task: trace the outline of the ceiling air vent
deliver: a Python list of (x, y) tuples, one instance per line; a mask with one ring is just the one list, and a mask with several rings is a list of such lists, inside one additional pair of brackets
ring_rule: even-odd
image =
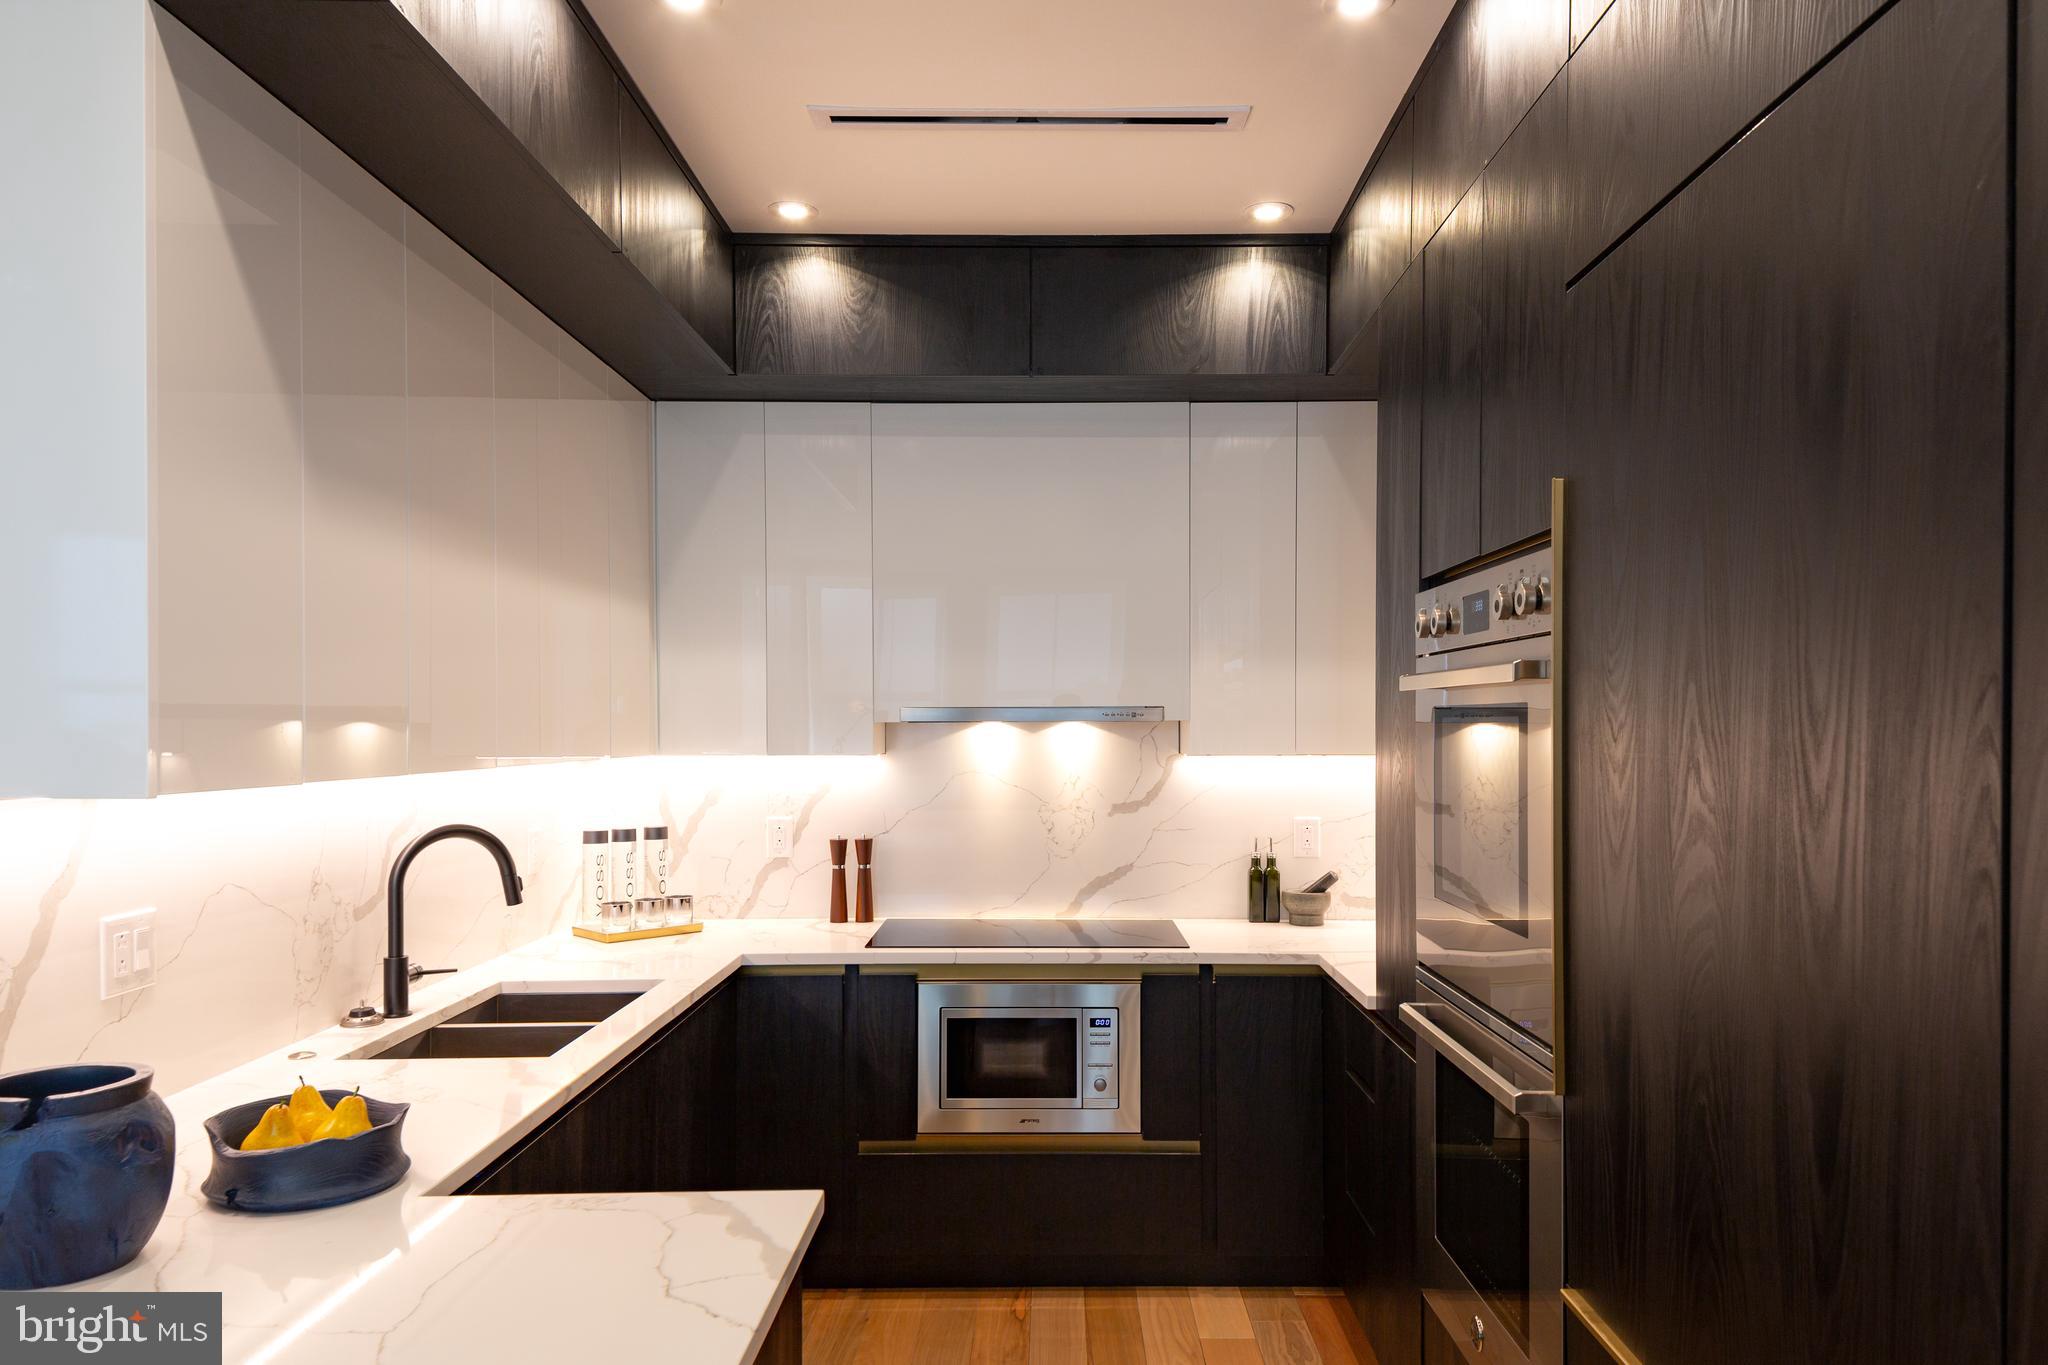
[(893, 127), (1029, 128), (1044, 129), (1095, 128), (1147, 128), (1233, 130), (1243, 128), (1251, 106), (1223, 106), (1081, 109), (1019, 108), (995, 109), (920, 108), (807, 105), (814, 124), (830, 128)]

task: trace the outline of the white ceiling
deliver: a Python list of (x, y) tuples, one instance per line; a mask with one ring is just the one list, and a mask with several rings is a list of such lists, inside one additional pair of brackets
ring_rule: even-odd
[[(777, 199), (812, 202), (820, 215), (800, 230), (830, 233), (1231, 233), (1254, 230), (1244, 210), (1255, 201), (1280, 198), (1297, 209), (1272, 232), (1320, 232), (1330, 229), (1453, 1), (1400, 0), (1379, 16), (1348, 21), (1320, 0), (715, 0), (699, 14), (678, 13), (662, 0), (586, 0), (586, 4), (730, 225), (737, 231), (792, 231), (767, 209)], [(934, 108), (1119, 108), (1249, 104), (1253, 109), (1242, 131), (1177, 129), (825, 128), (813, 122), (807, 104)]]

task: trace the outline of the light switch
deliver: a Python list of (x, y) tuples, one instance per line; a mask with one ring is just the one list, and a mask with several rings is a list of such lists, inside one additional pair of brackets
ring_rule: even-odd
[(1295, 856), (1312, 858), (1321, 856), (1321, 821), (1319, 817), (1298, 817), (1293, 820), (1293, 846), (1292, 851)]
[(154, 983), (157, 965), (154, 941), (155, 908), (145, 908), (101, 918), (100, 923), (100, 999), (109, 999), (141, 989)]

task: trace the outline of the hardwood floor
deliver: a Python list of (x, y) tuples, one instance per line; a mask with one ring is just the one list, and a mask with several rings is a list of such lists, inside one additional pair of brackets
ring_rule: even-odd
[(1338, 1290), (1318, 1288), (1147, 1288), (972, 1290), (826, 1290), (805, 1293), (803, 1308), (806, 1365), (1173, 1365), (1377, 1365), (1371, 1350)]

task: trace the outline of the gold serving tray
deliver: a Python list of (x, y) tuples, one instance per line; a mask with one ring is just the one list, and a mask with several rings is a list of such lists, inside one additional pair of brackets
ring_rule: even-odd
[(578, 937), (602, 943), (617, 943), (701, 932), (704, 926), (700, 921), (688, 924), (611, 932), (574, 925), (572, 932)]

